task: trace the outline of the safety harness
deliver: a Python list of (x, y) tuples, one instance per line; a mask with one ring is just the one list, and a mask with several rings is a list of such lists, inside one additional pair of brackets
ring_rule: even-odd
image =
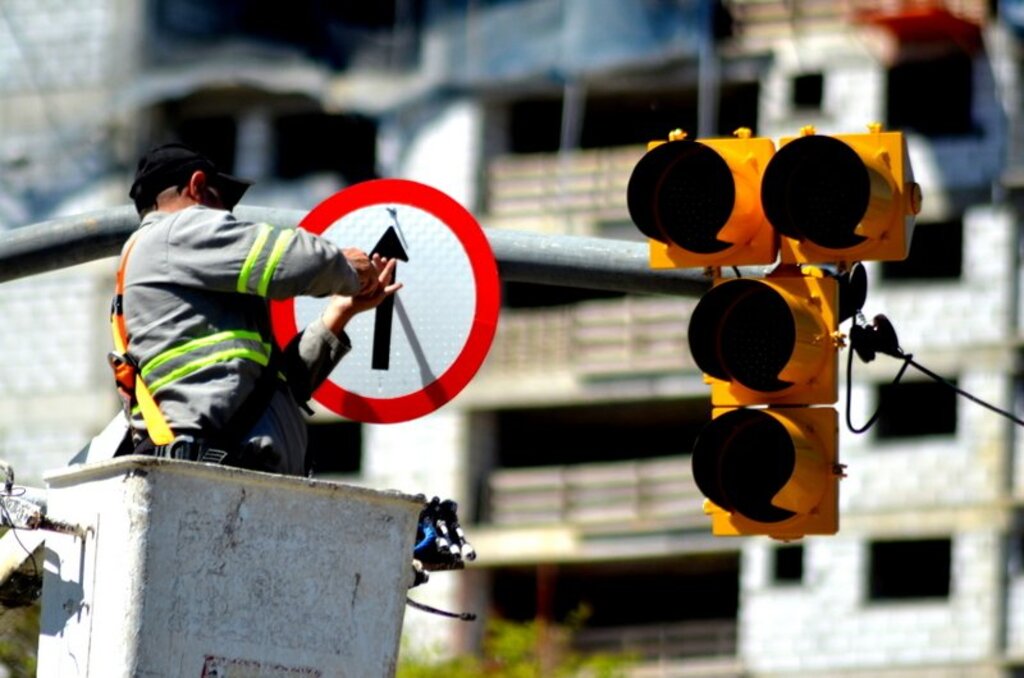
[(115, 279), (115, 291), (111, 308), (111, 327), (115, 351), (108, 353), (108, 360), (113, 371), (118, 392), (124, 406), (126, 416), (130, 423), (136, 403), (140, 409), (147, 428), (148, 434), (154, 445), (166, 445), (171, 443), (175, 437), (166, 419), (156, 403), (149, 389), (140, 376), (137, 362), (128, 353), (128, 337), (124, 315), (124, 283), (126, 264), (136, 239), (137, 232), (128, 239), (121, 256)]
[(118, 392), (122, 400), (126, 418), (131, 422), (137, 407), (147, 427), (148, 439), (136, 440), (134, 452), (174, 458), (215, 462), (267, 471), (276, 460), (268, 458), (242, 459), (239, 450), (241, 439), (254, 425), (269, 405), (277, 386), (275, 377), (279, 377), (284, 384), (284, 376), (279, 371), (280, 355), (272, 341), (266, 344), (268, 354), (262, 363), (262, 370), (251, 393), (218, 434), (198, 440), (189, 435), (175, 435), (153, 396), (153, 388), (144, 381), (139, 364), (128, 352), (129, 339), (124, 314), (124, 293), (126, 264), (136, 239), (137, 231), (128, 240), (123, 250), (116, 275), (110, 322), (115, 350), (108, 355)]

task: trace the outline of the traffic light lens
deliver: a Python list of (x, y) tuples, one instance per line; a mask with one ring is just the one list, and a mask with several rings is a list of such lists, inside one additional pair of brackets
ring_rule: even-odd
[(692, 356), (702, 371), (719, 379), (737, 381), (748, 389), (764, 392), (776, 392), (790, 387), (793, 383), (777, 378), (792, 357), (795, 346), (796, 329), (792, 311), (783, 297), (772, 287), (756, 280), (739, 279), (720, 284), (704, 295), (691, 316), (688, 338)]
[(692, 142), (679, 152), (675, 162), (667, 168), (657, 199), (656, 210), (661, 227), (670, 240), (686, 250), (701, 253), (714, 253), (725, 249), (731, 245), (717, 239), (718, 232), (727, 223), (735, 202), (735, 186), (728, 164), (715, 152), (702, 144)]
[(847, 144), (833, 137), (810, 135), (792, 141), (781, 148), (770, 161), (763, 176), (761, 197), (765, 215), (776, 230), (789, 237), (801, 240), (806, 239), (819, 246), (832, 249), (842, 249), (856, 246), (866, 239), (854, 232), (867, 212), (870, 199), (870, 179), (867, 168), (856, 152)]
[(791, 310), (781, 296), (769, 287), (754, 283), (727, 311), (722, 318), (720, 351), (725, 369), (736, 381), (753, 390), (765, 392), (779, 391), (789, 387), (793, 383), (778, 379), (778, 374), (785, 368), (793, 353), (796, 336)]
[(707, 498), (725, 510), (738, 513), (751, 520), (769, 523), (790, 519), (795, 513), (772, 504), (772, 500), (789, 482), (796, 466), (796, 449), (786, 428), (776, 419), (763, 411), (746, 409), (731, 410), (707, 424), (695, 442), (692, 458), (693, 476), (698, 487)]
[(665, 143), (649, 151), (635, 167), (627, 189), (627, 202), (632, 220), (645, 235), (663, 242), (667, 241), (689, 251), (701, 254), (714, 254), (728, 249), (732, 244), (718, 239), (718, 233), (729, 220), (735, 201), (735, 185), (729, 165), (712, 149), (697, 142), (683, 140)]

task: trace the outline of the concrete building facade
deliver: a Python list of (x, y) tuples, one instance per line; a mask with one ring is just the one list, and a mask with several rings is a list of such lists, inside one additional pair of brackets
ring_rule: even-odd
[[(347, 184), (377, 176), (401, 176), (434, 185), (471, 209), (484, 227), (640, 239), (625, 206), (625, 184), (646, 143), (679, 126), (695, 135), (722, 136), (743, 125), (777, 141), (811, 124), (822, 134), (860, 132), (872, 121), (906, 132), (915, 175), (926, 195), (908, 262), (870, 265), (865, 315), (885, 314), (913, 358), (987, 403), (1020, 412), (1019, 341), (1022, 320), (1019, 194), (1020, 35), (1016, 2), (657, 1), (559, 0), (486, 1), (394, 0), (375, 9), (326, 10), (320, 3), (299, 3), (285, 20), (257, 3), (170, 0), (9, 2), (0, 11), (0, 140), (0, 222), (9, 227), (123, 203), (134, 156), (149, 144), (175, 137), (200, 145), (235, 172), (261, 180), (246, 198), (253, 205), (307, 208)], [(689, 449), (711, 410), (707, 389), (686, 345), (687, 321), (697, 299), (507, 283), (497, 339), (483, 368), (462, 394), (435, 414), (399, 425), (361, 425), (318, 412), (310, 426), (320, 472), (362, 484), (458, 498), (480, 557), (465, 573), (438, 575), (416, 597), (433, 604), (507, 618), (561, 621), (582, 608), (591, 615), (575, 640), (584, 651), (622, 650), (639, 657), (634, 676), (1024, 676), (1024, 445), (1016, 425), (912, 369), (894, 386), (899, 360), (852, 361), (852, 379), (841, 383), (841, 531), (796, 542), (713, 538), (689, 469)], [(104, 261), (0, 285), (0, 307), (10, 329), (0, 340), (0, 454), (31, 480), (71, 456), (117, 410), (103, 358), (108, 349), (104, 316), (114, 263)], [(476, 650), (484, 626), (444, 622), (410, 610), (405, 629), (417, 645), (459, 652)], [(878, 410), (878, 423), (864, 435), (848, 430), (867, 422)]]

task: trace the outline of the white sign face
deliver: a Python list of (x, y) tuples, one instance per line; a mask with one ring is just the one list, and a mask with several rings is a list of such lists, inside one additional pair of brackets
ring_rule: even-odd
[[(442, 193), (421, 184), (400, 180), (382, 180), (354, 185), (321, 204), (300, 225), (342, 247), (352, 247), (398, 260), (394, 279), (404, 286), (377, 308), (358, 314), (345, 328), (354, 346), (314, 397), (319, 403), (339, 414), (363, 422), (398, 422), (424, 415), (447, 402), (462, 389), (480, 366), (493, 338), (501, 299), (496, 264), (482, 230), (468, 212)], [(282, 345), (319, 315), (327, 301), (306, 297), (272, 304), (275, 335)]]
[[(398, 258), (395, 280), (404, 283), (391, 302), (357, 315), (346, 328), (352, 342), (352, 350), (333, 372), (330, 379), (344, 390), (363, 396), (389, 399), (418, 392), (450, 368), (466, 343), (474, 321), (476, 293), (468, 255), (452, 231), (436, 217), (421, 209), (405, 205), (373, 205), (348, 214), (321, 234), (340, 247), (357, 247), (370, 254), (380, 252), (382, 256)], [(325, 301), (306, 297), (296, 300), (295, 311), (299, 326), (304, 326), (320, 315)]]

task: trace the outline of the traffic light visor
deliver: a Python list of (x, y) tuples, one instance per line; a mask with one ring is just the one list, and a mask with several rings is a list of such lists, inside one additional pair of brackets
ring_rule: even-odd
[(650, 240), (650, 263), (653, 268), (769, 264), (777, 261), (778, 237), (765, 218), (760, 202), (761, 174), (776, 148), (770, 139), (751, 137), (748, 130), (740, 128), (734, 138), (711, 138), (692, 141), (681, 139), (653, 143), (648, 152), (635, 166), (627, 190), (627, 203), (633, 221)]
[(760, 522), (779, 522), (795, 515), (794, 511), (773, 504), (773, 499), (787, 483), (794, 469), (796, 450), (784, 426), (776, 419), (758, 410), (739, 409), (731, 411), (707, 424), (696, 441), (692, 458), (693, 476), (698, 487), (705, 496), (723, 509)]
[(769, 402), (791, 404), (827, 404), (835, 401), (837, 395), (835, 373), (837, 348), (833, 336), (837, 303), (837, 286), (834, 280), (796, 276), (761, 279), (734, 279), (721, 281), (702, 297), (691, 315), (688, 332), (691, 355), (699, 368), (712, 379), (712, 400), (715, 405), (743, 405)]
[(769, 163), (762, 180), (761, 197), (766, 217), (777, 231), (788, 237), (800, 240), (806, 239), (823, 248), (844, 249), (855, 247), (866, 240), (857, 231), (868, 210), (871, 197), (871, 179), (867, 168), (856, 151), (847, 144), (833, 137), (810, 135), (793, 140), (781, 147)]
[(634, 168), (627, 189), (627, 204), (633, 222), (648, 237), (667, 244), (671, 243), (696, 254), (714, 254), (728, 249), (733, 243), (719, 239), (720, 230), (728, 223), (735, 204), (736, 190), (731, 170), (723, 158), (709, 147), (696, 141), (678, 140), (659, 145), (647, 152)]
[(869, 125), (869, 133), (820, 136), (811, 131), (798, 138), (784, 139), (765, 169), (761, 186), (761, 200), (766, 218), (781, 236), (780, 249), (782, 263), (832, 263), (874, 260), (888, 261), (905, 259), (908, 255), (916, 216), (921, 206), (920, 186), (914, 181), (905, 139), (900, 132), (882, 132), (879, 125)]
[(797, 518), (815, 520), (814, 531), (834, 532), (837, 472), (836, 459), (836, 411), (831, 408), (803, 408), (798, 411), (744, 408), (723, 411), (705, 426), (695, 443), (691, 460), (694, 479), (701, 492), (719, 508), (745, 521), (766, 524), (771, 534), (771, 525)]
[(791, 311), (784, 298), (772, 287), (756, 280), (734, 280), (717, 286), (703, 297), (691, 316), (689, 336), (691, 352), (698, 366), (705, 372), (721, 380), (735, 380), (753, 390), (767, 392), (778, 391), (793, 385), (778, 378), (792, 356), (795, 345), (795, 328)]

